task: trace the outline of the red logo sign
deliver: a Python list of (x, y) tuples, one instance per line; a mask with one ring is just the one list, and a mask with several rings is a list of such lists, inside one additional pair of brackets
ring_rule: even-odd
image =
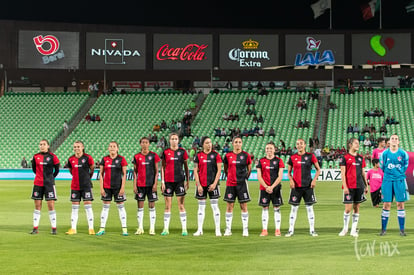
[(161, 61), (162, 60), (170, 60), (193, 61), (200, 61), (205, 59), (206, 52), (204, 50), (209, 46), (207, 45), (189, 44), (182, 48), (173, 48), (168, 44), (164, 44), (166, 45), (161, 46), (156, 55), (156, 58)]
[[(43, 37), (44, 36), (40, 35), (33, 38), (34, 43), (39, 53), (43, 55), (51, 55), (55, 53), (59, 50), (60, 45), (59, 41), (56, 37), (52, 35), (48, 35)], [(45, 48), (44, 44), (49, 44), (48, 48)]]

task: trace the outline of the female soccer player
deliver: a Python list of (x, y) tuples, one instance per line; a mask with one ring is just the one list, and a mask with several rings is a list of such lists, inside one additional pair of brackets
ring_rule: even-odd
[(280, 207), (283, 203), (281, 192), (281, 182), (283, 175), (283, 168), (285, 167), (283, 161), (279, 158), (275, 156), (275, 145), (272, 141), (266, 144), (265, 150), (266, 156), (260, 159), (257, 165), (257, 175), (260, 186), (260, 190), (259, 205), (263, 207), (262, 212), (262, 232), (259, 236), (268, 236), (269, 206), (272, 202), (274, 210), (275, 230), (275, 236), (281, 236), (280, 230), (281, 220)]
[[(313, 208), (313, 204), (316, 203), (316, 198), (314, 193), (314, 189), (316, 185), (316, 181), (320, 173), (320, 169), (318, 161), (314, 154), (306, 152), (306, 144), (304, 139), (298, 139), (296, 142), (297, 153), (291, 155), (288, 161), (288, 175), (291, 189), (290, 194), (289, 204), (291, 204), (291, 208), (289, 230), (285, 236), (289, 237), (293, 236), (295, 223), (300, 202), (303, 197), (307, 209), (307, 213), (310, 230), (310, 235), (314, 237), (318, 236), (314, 228), (315, 217)], [(312, 165), (316, 168), (316, 172), (313, 180), (311, 174)], [(292, 168), (293, 170), (293, 177), (292, 174)]]
[(382, 225), (381, 236), (385, 235), (386, 231), (392, 202), (395, 196), (397, 206), (397, 213), (400, 232), (400, 236), (406, 236), (405, 229), (405, 201), (409, 200), (409, 195), (407, 186), (405, 173), (408, 167), (409, 159), (408, 153), (399, 147), (400, 140), (398, 135), (394, 134), (390, 136), (390, 147), (383, 152), (380, 158), (380, 168), (384, 171), (384, 176), (381, 188), (383, 203), (383, 208), (381, 217)]
[(113, 141), (110, 142), (108, 147), (109, 155), (103, 157), (100, 163), (100, 185), (101, 199), (103, 202), (103, 208), (101, 214), (101, 222), (100, 229), (96, 235), (100, 236), (105, 234), (105, 228), (109, 212), (112, 196), (117, 205), (122, 228), (122, 236), (128, 236), (127, 227), (127, 217), (124, 205), (125, 200), (126, 202), (125, 189), (127, 162), (124, 157), (118, 154), (119, 146), (117, 142)]
[(354, 237), (358, 237), (357, 227), (359, 219), (359, 212), (360, 204), (366, 200), (365, 195), (368, 191), (366, 182), (365, 181), (366, 178), (364, 169), (366, 165), (363, 156), (357, 153), (359, 149), (359, 141), (355, 138), (350, 138), (347, 144), (348, 149), (348, 153), (342, 156), (340, 162), (343, 193), (344, 193), (343, 202), (345, 205), (345, 210), (343, 215), (344, 221), (343, 229), (339, 234), (339, 236), (346, 236), (348, 230), (350, 213), (353, 208), (352, 225), (350, 235)]
[[(161, 235), (165, 236), (169, 234), (169, 226), (171, 214), (172, 196), (175, 194), (177, 198), (178, 206), (180, 214), (180, 218), (182, 227), (182, 236), (188, 236), (187, 227), (186, 212), (184, 203), (186, 192), (189, 187), (189, 171), (187, 161), (188, 155), (185, 149), (179, 147), (179, 136), (175, 133), (170, 133), (169, 138), (170, 148), (164, 150), (161, 157), (162, 161), (162, 166), (161, 173), (162, 183), (161, 190), (164, 196), (165, 201), (164, 224), (164, 228)], [(183, 166), (185, 171), (185, 176), (183, 172)]]
[(209, 195), (211, 206), (213, 213), (215, 225), (215, 230), (216, 236), (221, 236), (220, 225), (220, 210), (218, 206), (218, 199), (220, 196), (219, 181), (221, 173), (222, 161), (221, 157), (216, 151), (212, 150), (212, 140), (206, 136), (201, 138), (202, 151), (196, 154), (194, 161), (195, 166), (194, 169), (194, 173), (196, 185), (195, 196), (198, 201), (198, 230), (192, 235), (199, 236), (203, 235), (203, 226), (205, 215), (207, 193)]
[(242, 236), (246, 237), (249, 235), (248, 230), (248, 217), (249, 219), (247, 204), (251, 199), (248, 188), (247, 181), (250, 175), (252, 162), (249, 154), (242, 150), (242, 141), (241, 137), (235, 136), (232, 141), (233, 151), (226, 154), (223, 160), (224, 166), (224, 171), (227, 177), (226, 186), (226, 190), (224, 199), (227, 203), (226, 214), (226, 227), (224, 236), (231, 236), (232, 234), (231, 230), (233, 215), (234, 203), (237, 196), (241, 209), (241, 215), (243, 230)]
[(34, 200), (35, 208), (33, 215), (33, 230), (29, 233), (34, 234), (38, 234), (38, 228), (41, 215), (42, 201), (44, 196), (47, 203), (49, 213), (49, 217), (52, 229), (51, 234), (55, 235), (57, 234), (56, 225), (56, 213), (54, 205), (57, 197), (55, 186), (55, 178), (59, 172), (59, 161), (56, 155), (49, 151), (49, 142), (45, 139), (40, 141), (39, 147), (40, 152), (34, 155), (32, 161), (32, 169), (35, 174), (34, 186), (32, 193), (32, 199)]
[(92, 208), (92, 203), (93, 199), (91, 178), (92, 178), (95, 166), (93, 158), (89, 155), (85, 153), (83, 141), (76, 141), (73, 146), (74, 154), (68, 160), (68, 167), (71, 174), (72, 174), (71, 191), (72, 210), (71, 217), (71, 227), (66, 234), (69, 235), (73, 235), (77, 233), (78, 214), (80, 206), (80, 201), (83, 199), (89, 230), (89, 235), (95, 235), (94, 226), (94, 216)]
[(160, 161), (159, 155), (149, 150), (150, 142), (149, 138), (144, 137), (140, 139), (141, 152), (135, 155), (132, 161), (134, 165), (134, 173), (133, 188), (138, 207), (137, 214), (138, 228), (135, 234), (140, 235), (144, 233), (143, 224), (145, 196), (148, 198), (150, 224), (149, 235), (155, 235), (155, 230), (156, 214), (155, 203), (158, 199), (157, 193), (158, 173), (158, 164)]

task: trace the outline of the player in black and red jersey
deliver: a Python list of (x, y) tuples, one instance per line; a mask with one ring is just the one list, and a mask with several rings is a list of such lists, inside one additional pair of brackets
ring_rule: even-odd
[(350, 235), (354, 237), (358, 237), (357, 227), (359, 219), (359, 212), (360, 204), (366, 200), (365, 195), (368, 191), (366, 182), (366, 178), (364, 168), (366, 165), (363, 156), (357, 153), (359, 149), (359, 141), (355, 138), (350, 138), (347, 144), (348, 151), (341, 159), (340, 164), (341, 168), (342, 186), (344, 195), (343, 202), (345, 204), (344, 219), (344, 225), (342, 230), (339, 234), (339, 236), (346, 236), (348, 230), (350, 213), (353, 208), (352, 225)]
[(39, 147), (40, 152), (34, 155), (32, 161), (32, 169), (35, 174), (34, 186), (32, 193), (32, 199), (34, 200), (35, 208), (33, 215), (33, 230), (29, 233), (33, 234), (37, 234), (41, 215), (42, 201), (44, 196), (47, 203), (50, 222), (52, 229), (51, 234), (55, 235), (57, 234), (56, 227), (56, 219), (55, 202), (57, 199), (55, 184), (55, 178), (59, 172), (59, 161), (56, 155), (49, 151), (49, 142), (46, 140), (40, 140)]
[[(188, 158), (188, 155), (185, 149), (179, 147), (179, 136), (175, 133), (171, 133), (169, 136), (170, 147), (163, 151), (161, 158), (162, 160), (162, 166), (161, 173), (162, 183), (161, 190), (164, 196), (165, 201), (164, 224), (164, 228), (161, 234), (164, 236), (169, 234), (169, 226), (171, 213), (172, 195), (176, 194), (179, 209), (182, 228), (182, 236), (188, 236), (187, 227), (187, 219), (184, 201), (186, 193), (189, 187), (189, 171), (187, 162)], [(185, 171), (185, 175), (184, 176), (183, 167)]]
[(257, 175), (260, 186), (260, 190), (259, 205), (263, 207), (262, 212), (262, 232), (260, 236), (268, 236), (269, 206), (272, 202), (274, 210), (275, 230), (275, 236), (281, 236), (280, 230), (281, 220), (280, 207), (283, 203), (281, 192), (281, 182), (283, 175), (283, 170), (285, 166), (282, 159), (275, 156), (275, 145), (272, 141), (266, 145), (265, 150), (266, 156), (260, 159), (257, 165)]
[(140, 235), (144, 233), (143, 224), (144, 206), (145, 196), (148, 200), (150, 224), (149, 235), (155, 235), (155, 228), (156, 216), (155, 203), (158, 199), (157, 193), (158, 171), (158, 164), (160, 160), (159, 156), (155, 153), (149, 150), (150, 142), (149, 138), (145, 137), (140, 139), (141, 152), (135, 155), (132, 161), (134, 165), (134, 173), (133, 188), (137, 202), (138, 209), (137, 210), (137, 214), (138, 228), (135, 234)]
[(195, 181), (196, 185), (195, 196), (198, 200), (198, 230), (192, 235), (197, 236), (203, 235), (203, 226), (205, 215), (207, 193), (209, 197), (214, 218), (216, 236), (221, 236), (220, 225), (220, 210), (218, 206), (218, 200), (220, 196), (219, 181), (221, 173), (222, 161), (221, 157), (216, 151), (212, 150), (212, 140), (206, 136), (201, 138), (202, 151), (196, 154), (194, 161), (195, 166), (194, 171)]
[[(291, 189), (290, 194), (289, 204), (291, 204), (291, 208), (289, 230), (285, 236), (289, 237), (293, 236), (295, 223), (300, 202), (303, 197), (307, 209), (307, 213), (310, 230), (310, 235), (314, 237), (318, 236), (314, 228), (315, 217), (313, 207), (313, 205), (316, 201), (314, 190), (318, 176), (319, 178), (320, 170), (318, 162), (314, 154), (306, 152), (306, 144), (303, 138), (296, 141), (297, 154), (291, 155), (288, 161), (288, 175)], [(317, 170), (313, 179), (311, 174), (312, 166)], [(292, 168), (293, 170), (293, 177), (292, 174)]]
[(112, 196), (117, 205), (122, 228), (122, 235), (128, 236), (127, 227), (127, 217), (124, 204), (126, 200), (125, 191), (125, 187), (127, 166), (127, 162), (124, 157), (118, 154), (119, 146), (117, 142), (113, 141), (109, 143), (108, 151), (109, 149), (109, 155), (103, 157), (100, 163), (100, 186), (101, 198), (103, 202), (103, 208), (101, 214), (101, 222), (100, 229), (96, 235), (100, 236), (105, 234), (105, 227), (109, 212)]
[(242, 140), (239, 136), (233, 138), (232, 145), (233, 147), (233, 151), (226, 154), (223, 159), (224, 167), (224, 171), (227, 177), (225, 195), (223, 200), (227, 202), (226, 215), (226, 227), (224, 236), (231, 236), (232, 234), (231, 230), (233, 215), (234, 203), (237, 197), (240, 204), (241, 210), (241, 215), (243, 230), (242, 235), (246, 237), (249, 235), (248, 230), (248, 217), (249, 219), (247, 204), (250, 200), (250, 196), (247, 181), (250, 175), (252, 162), (249, 154), (242, 150)]
[(73, 146), (74, 154), (68, 160), (68, 165), (70, 173), (72, 174), (71, 191), (72, 210), (71, 217), (71, 227), (66, 234), (73, 235), (77, 233), (78, 214), (80, 206), (80, 201), (83, 200), (89, 229), (89, 235), (95, 235), (94, 226), (93, 228), (94, 218), (92, 204), (93, 199), (91, 178), (92, 178), (94, 170), (94, 159), (84, 151), (84, 145), (82, 141), (76, 141)]

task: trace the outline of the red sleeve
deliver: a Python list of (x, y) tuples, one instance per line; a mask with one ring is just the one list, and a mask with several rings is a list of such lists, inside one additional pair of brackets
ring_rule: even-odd
[(284, 163), (282, 159), (280, 159), (279, 162), (279, 168), (285, 168), (285, 167)]
[(317, 163), (318, 161), (314, 154), (312, 154), (312, 163)]
[(88, 158), (88, 162), (90, 166), (94, 164), (94, 160), (93, 160), (92, 156), (89, 155)]
[(183, 150), (184, 154), (183, 155), (183, 159), (186, 160), (189, 158), (186, 150)]
[(223, 162), (221, 158), (220, 154), (217, 153), (216, 159), (216, 163), (222, 163)]
[(155, 163), (156, 163), (160, 162), (160, 158), (157, 153), (154, 153), (154, 159)]
[(365, 158), (362, 157), (362, 168), (365, 168), (366, 166)]
[(53, 154), (53, 161), (54, 165), (55, 165), (59, 164), (59, 160), (56, 155)]
[(128, 164), (125, 158), (123, 157), (122, 156), (121, 166), (127, 166)]
[(250, 154), (246, 153), (247, 157), (247, 163), (246, 161), (247, 165), (248, 165), (252, 163), (251, 157)]

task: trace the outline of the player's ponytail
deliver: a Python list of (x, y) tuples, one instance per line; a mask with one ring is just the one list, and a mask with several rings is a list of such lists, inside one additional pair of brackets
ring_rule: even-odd
[(349, 152), (352, 145), (355, 140), (356, 140), (358, 139), (353, 137), (349, 139), (347, 143), (347, 151)]

